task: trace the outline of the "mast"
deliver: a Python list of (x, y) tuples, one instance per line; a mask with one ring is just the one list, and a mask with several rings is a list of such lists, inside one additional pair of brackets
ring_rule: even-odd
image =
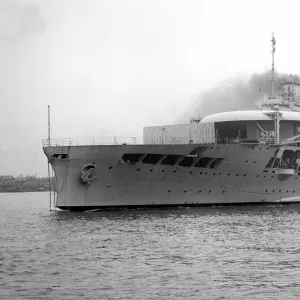
[(275, 78), (274, 80), (275, 74), (274, 61), (274, 57), (276, 41), (274, 37), (274, 32), (272, 32), (272, 37), (271, 41), (272, 47), (272, 77), (271, 81), (272, 85), (271, 97), (270, 98), (274, 99), (275, 97), (275, 82), (274, 84)]
[(266, 103), (267, 105), (266, 106), (270, 107), (272, 111), (270, 112), (264, 113), (273, 119), (274, 123), (275, 143), (278, 144), (280, 143), (280, 122), (282, 114), (279, 109), (280, 109), (281, 103), (280, 105), (279, 99), (276, 99), (275, 90), (275, 68), (274, 57), (276, 41), (274, 36), (274, 32), (272, 32), (271, 47), (272, 45), (272, 67), (271, 88), (271, 93), (269, 99), (269, 100), (273, 99), (274, 100), (269, 102), (271, 103)]
[[(276, 41), (274, 36), (274, 32), (272, 32), (272, 37), (271, 41), (272, 47), (272, 85), (271, 98), (273, 99), (277, 98), (275, 96), (275, 76), (274, 57)], [(279, 112), (279, 107), (277, 106), (276, 108), (274, 105), (275, 114), (274, 112), (274, 117), (275, 137), (276, 144), (279, 144), (280, 142), (280, 118), (282, 114), (282, 113)]]

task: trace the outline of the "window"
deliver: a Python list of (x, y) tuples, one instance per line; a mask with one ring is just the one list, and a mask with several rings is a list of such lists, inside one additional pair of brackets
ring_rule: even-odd
[(134, 164), (138, 162), (143, 156), (145, 154), (137, 153), (127, 153), (122, 156), (122, 160), (126, 163), (130, 164)]
[(61, 154), (54, 154), (50, 157), (53, 159), (68, 159), (69, 157), (69, 155), (67, 154), (63, 154), (59, 153)]
[(208, 165), (215, 159), (211, 157), (201, 157), (199, 161), (195, 164), (195, 167), (199, 167), (203, 168), (208, 167)]
[(184, 157), (182, 161), (179, 164), (179, 166), (189, 167), (198, 159), (195, 157)]
[(142, 162), (148, 164), (155, 164), (162, 158), (163, 154), (148, 154), (143, 158)]
[(168, 155), (162, 160), (161, 164), (164, 165), (171, 165), (171, 166), (175, 165), (178, 161), (178, 160), (182, 158), (182, 155)]

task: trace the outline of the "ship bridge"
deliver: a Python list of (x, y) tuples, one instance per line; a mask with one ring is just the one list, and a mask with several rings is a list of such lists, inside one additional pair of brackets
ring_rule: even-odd
[(210, 115), (201, 119), (200, 124), (214, 124), (216, 138), (218, 143), (226, 143), (230, 141), (238, 140), (246, 142), (261, 143), (275, 143), (276, 133), (276, 127), (274, 115), (278, 114), (279, 118), (278, 123), (280, 124), (279, 129), (279, 142), (280, 142), (290, 137), (300, 133), (300, 113), (293, 111), (256, 110), (250, 110), (246, 111), (236, 111), (224, 112)]

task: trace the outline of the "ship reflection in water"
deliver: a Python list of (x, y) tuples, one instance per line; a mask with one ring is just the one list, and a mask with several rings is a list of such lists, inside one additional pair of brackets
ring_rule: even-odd
[(17, 194), (0, 194), (1, 258), (1, 266), (0, 299), (244, 299), (297, 299), (299, 290), (300, 204), (232, 207), (217, 207), (139, 210), (84, 212), (48, 211), (48, 193), (19, 193)]

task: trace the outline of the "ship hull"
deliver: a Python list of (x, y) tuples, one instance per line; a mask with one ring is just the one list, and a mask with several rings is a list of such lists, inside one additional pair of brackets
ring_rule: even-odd
[[(68, 210), (87, 210), (107, 208), (140, 208), (191, 206), (229, 205), (261, 204), (268, 203), (289, 203), (300, 202), (300, 193), (297, 187), (300, 186), (300, 179), (297, 174), (277, 174), (273, 172), (266, 172), (266, 165), (278, 147), (265, 145), (254, 145), (230, 144), (228, 145), (182, 145), (94, 146), (44, 147), (44, 151), (50, 162), (54, 171), (56, 180), (56, 199), (55, 204), (58, 208)], [(217, 168), (173, 165), (164, 165), (160, 162), (152, 164), (138, 161), (133, 164), (128, 164), (122, 160), (124, 154), (137, 153), (145, 155), (152, 153), (166, 155), (178, 155), (187, 156), (194, 152), (198, 153), (196, 155), (223, 159), (223, 161)], [(83, 181), (82, 174), (84, 166), (95, 164), (95, 176), (89, 181)], [(60, 153), (69, 155), (67, 159), (57, 159), (52, 156)]]

